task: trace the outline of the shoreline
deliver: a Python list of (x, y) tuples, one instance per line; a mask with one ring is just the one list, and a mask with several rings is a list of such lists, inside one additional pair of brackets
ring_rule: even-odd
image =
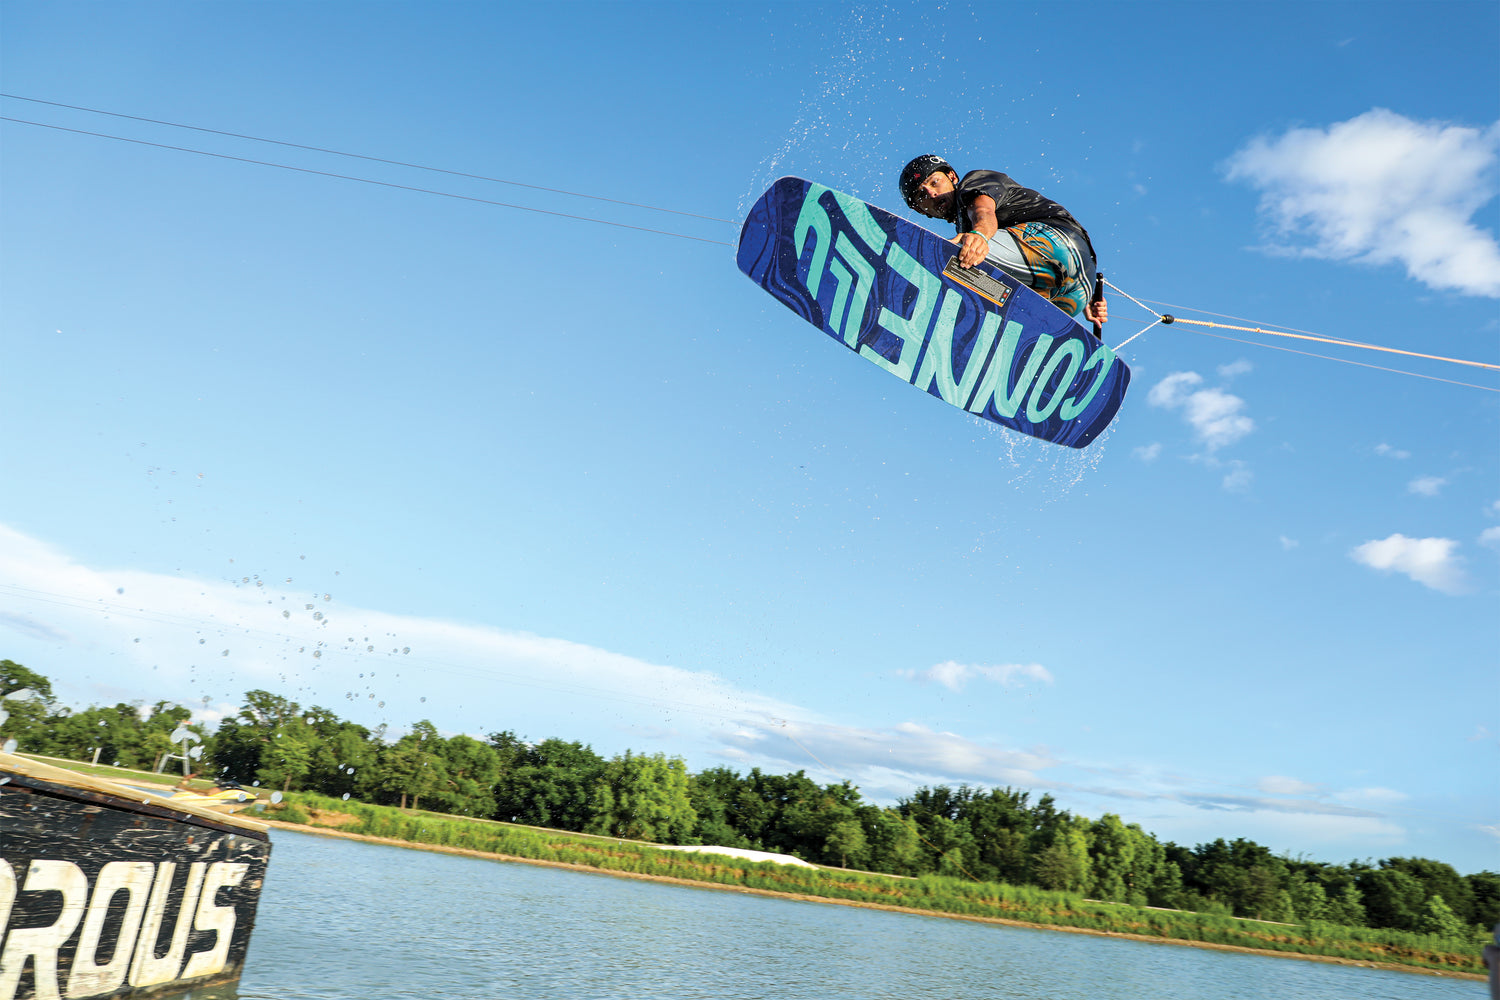
[(1155, 944), (1181, 946), (1269, 957), (1295, 959), (1482, 982), (1488, 981), (1484, 974), (1430, 969), (1397, 963), (1376, 962), (1233, 945), (1031, 922), (997, 917), (954, 914), (918, 908), (793, 893), (600, 868), (576, 863), (543, 860), (445, 845), (418, 843), (399, 839), (346, 832), (335, 828), (265, 819), (258, 820), (276, 829), (438, 853), (556, 868), (615, 877), (778, 898), (1031, 929), (1083, 934)]

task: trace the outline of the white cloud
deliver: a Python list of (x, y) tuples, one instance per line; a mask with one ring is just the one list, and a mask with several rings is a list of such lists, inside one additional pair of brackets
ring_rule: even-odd
[(962, 690), (968, 681), (975, 679), (987, 680), (1005, 687), (1020, 687), (1028, 679), (1052, 685), (1053, 678), (1049, 671), (1040, 664), (1006, 664), (995, 666), (966, 665), (950, 660), (935, 665), (923, 671), (900, 671), (901, 676), (926, 683), (937, 683), (955, 692)]
[(1149, 445), (1139, 446), (1132, 450), (1133, 457), (1148, 463), (1156, 460), (1161, 453), (1162, 447), (1159, 442), (1154, 442)]
[(1484, 530), (1478, 537), (1479, 544), (1500, 550), (1500, 526), (1494, 526)]
[(1407, 800), (1409, 795), (1392, 789), (1377, 786), (1344, 790), (1333, 794), (1333, 798), (1341, 802), (1373, 808), (1380, 808), (1393, 806)]
[[(1272, 777), (1247, 796), (1239, 781), (1187, 776), (1116, 756), (1096, 767), (1057, 748), (1008, 744), (1003, 713), (994, 713), (978, 737), (903, 720), (899, 706), (890, 720), (851, 725), (701, 670), (665, 666), (571, 641), (476, 625), (390, 614), (350, 605), (306, 579), (216, 581), (84, 566), (51, 547), (0, 525), (0, 584), (15, 615), (37, 628), (11, 629), (0, 620), (14, 659), (43, 667), (65, 704), (176, 698), (210, 728), (233, 711), (242, 691), (260, 686), (367, 726), (390, 724), (393, 734), (424, 716), (444, 732), (482, 736), (504, 726), (527, 738), (585, 738), (606, 756), (628, 748), (685, 755), (694, 769), (720, 762), (781, 772), (803, 769), (818, 783), (853, 781), (871, 801), (889, 802), (924, 785), (969, 783), (1050, 792), (1066, 807), (1094, 817), (1128, 800), (1135, 815), (1150, 803), (1154, 832), (1185, 843), (1239, 835), (1308, 847), (1327, 842), (1343, 854), (1377, 853), (1402, 835), (1373, 800), (1341, 802), (1322, 790), (1298, 799), (1303, 779)], [(1052, 674), (1038, 663), (970, 666), (952, 660), (907, 676), (958, 688), (972, 680), (1015, 686), (1052, 683)]]
[(1399, 572), (1432, 589), (1451, 594), (1463, 593), (1467, 588), (1467, 582), (1462, 566), (1462, 560), (1456, 553), (1457, 541), (1444, 538), (1412, 538), (1396, 533), (1382, 540), (1372, 540), (1356, 547), (1350, 554), (1356, 562), (1384, 572)]
[(1446, 478), (1435, 476), (1423, 476), (1411, 480), (1407, 486), (1408, 493), (1429, 497), (1435, 497), (1448, 482)]
[(1376, 454), (1398, 460), (1404, 460), (1412, 457), (1409, 451), (1394, 448), (1386, 443), (1382, 443), (1376, 446), (1374, 450)]
[(1234, 462), (1232, 468), (1224, 477), (1222, 481), (1222, 488), (1229, 492), (1243, 493), (1248, 491), (1253, 480), (1254, 473), (1241, 462)]
[(1231, 363), (1219, 366), (1216, 370), (1219, 375), (1224, 378), (1230, 378), (1253, 371), (1253, 364), (1245, 359), (1239, 359)]
[(1247, 182), (1262, 192), (1259, 210), (1283, 244), (1277, 249), (1314, 257), (1405, 266), (1408, 275), (1432, 288), (1500, 298), (1500, 251), (1494, 233), (1474, 225), (1473, 216), (1495, 195), (1494, 172), (1500, 157), (1500, 123), (1481, 129), (1434, 122), (1419, 122), (1380, 108), (1326, 128), (1295, 128), (1278, 137), (1257, 137), (1229, 158), (1227, 178)]
[(1261, 778), (1257, 783), (1256, 787), (1263, 792), (1275, 795), (1298, 795), (1307, 794), (1318, 791), (1319, 786), (1290, 777), (1273, 775)]
[(1288, 536), (1282, 535), (1279, 539), (1281, 546), (1285, 552), (1298, 547), (1299, 543), (1297, 540), (1289, 538)]
[(1216, 388), (1197, 388), (1204, 379), (1195, 372), (1175, 372), (1167, 376), (1151, 388), (1147, 398), (1150, 405), (1168, 409), (1179, 409), (1199, 440), (1211, 451), (1236, 442), (1254, 430), (1254, 421), (1242, 413), (1245, 403), (1243, 399)]

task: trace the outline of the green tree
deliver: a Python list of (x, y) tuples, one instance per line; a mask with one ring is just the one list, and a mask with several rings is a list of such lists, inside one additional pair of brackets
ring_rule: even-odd
[(1451, 866), (1445, 863), (1425, 858), (1398, 858), (1385, 859), (1379, 863), (1381, 867), (1404, 871), (1421, 883), (1425, 897), (1440, 893), (1446, 904), (1462, 923), (1469, 924), (1477, 922), (1474, 893), (1470, 883)]
[(692, 805), (687, 770), (681, 758), (667, 758), (664, 754), (642, 755), (627, 751), (624, 755), (615, 757), (601, 769), (591, 800), (591, 817), (585, 829), (590, 832), (656, 842), (679, 843), (691, 836), (697, 822), (697, 815)]
[(851, 816), (846, 819), (839, 819), (831, 825), (825, 838), (823, 848), (823, 855), (836, 857), (840, 867), (850, 867), (850, 859), (853, 858), (856, 864), (869, 855), (869, 844), (863, 827), (857, 818)]
[(1489, 929), (1500, 923), (1500, 874), (1490, 871), (1483, 871), (1465, 876), (1474, 898), (1474, 917), (1472, 922), (1485, 929)]
[(582, 831), (591, 819), (590, 799), (605, 762), (585, 744), (548, 738), (539, 744), (507, 748), (512, 751), (510, 765), (504, 768), (495, 788), (496, 818), (520, 823), (578, 831)]
[(869, 808), (864, 824), (870, 855), (870, 870), (902, 875), (919, 875), (922, 855), (922, 845), (915, 821), (903, 816), (898, 810)]
[(1379, 868), (1362, 871), (1357, 876), (1357, 884), (1363, 896), (1365, 912), (1370, 926), (1392, 928), (1402, 930), (1415, 930), (1426, 898), (1422, 883), (1406, 871), (1394, 868)]
[(1368, 921), (1363, 896), (1354, 880), (1350, 878), (1347, 882), (1337, 887), (1329, 896), (1325, 919), (1332, 923), (1353, 927), (1367, 926)]
[(301, 720), (295, 720), (277, 728), (261, 754), (262, 765), (257, 772), (257, 779), (262, 785), (273, 786), (280, 782), (282, 792), (289, 791), (293, 783), (298, 783), (311, 770), (315, 753), (314, 741), (316, 737)]
[(378, 761), (384, 727), (375, 733), (361, 725), (339, 719), (334, 713), (324, 707), (312, 706), (302, 717), (315, 735), (311, 765), (305, 780), (306, 787), (331, 796), (348, 796), (352, 798), (378, 797), (379, 789)]
[(1447, 904), (1442, 895), (1435, 893), (1427, 898), (1416, 920), (1414, 930), (1419, 933), (1451, 938), (1466, 938), (1470, 936), (1470, 929)]
[(1092, 890), (1091, 878), (1092, 874), (1086, 821), (1080, 818), (1054, 828), (1051, 842), (1038, 854), (1032, 857), (1031, 879), (1042, 888), (1086, 894)]
[(421, 720), (413, 725), (412, 731), (384, 750), (379, 757), (380, 789), (389, 795), (399, 796), (400, 808), (406, 808), (409, 795), (412, 809), (419, 809), (421, 797), (433, 793), (447, 784), (448, 779), (444, 762), (438, 750), (442, 740), (430, 720)]
[(50, 680), (41, 674), (31, 670), (9, 659), (0, 659), (0, 699), (8, 699), (17, 694), (27, 690), (30, 694), (25, 700), (36, 699), (49, 709), (54, 705), (55, 701)]
[(9, 659), (0, 660), (0, 746), (10, 739), (16, 740), (18, 748), (34, 752), (49, 752), (43, 749), (50, 729), (49, 721), (56, 709), (50, 682), (47, 678)]
[(1116, 814), (1106, 814), (1091, 826), (1089, 831), (1092, 892), (1098, 899), (1145, 904), (1145, 893), (1135, 885), (1143, 862), (1149, 863), (1150, 853), (1143, 842), (1145, 838), (1139, 827), (1127, 827)]
[(695, 829), (686, 843), (735, 847), (750, 847), (750, 842), (733, 824), (730, 813), (730, 804), (736, 799), (742, 783), (738, 773), (726, 767), (712, 767), (689, 777), (689, 799), (698, 820)]
[(1287, 892), (1295, 920), (1305, 922), (1329, 920), (1329, 902), (1326, 890), (1319, 882), (1309, 878), (1302, 871), (1295, 871), (1290, 876)]
[(492, 746), (468, 736), (460, 734), (439, 743), (436, 752), (442, 761), (447, 784), (433, 793), (442, 811), (485, 818), (491, 818), (497, 810), (494, 789), (501, 773), (500, 756)]
[(245, 702), (235, 716), (222, 720), (210, 746), (210, 753), (219, 775), (246, 784), (259, 781), (259, 773), (263, 767), (275, 767), (277, 762), (264, 757), (277, 734), (293, 723), (306, 724), (297, 703), (262, 689), (255, 689), (245, 693)]

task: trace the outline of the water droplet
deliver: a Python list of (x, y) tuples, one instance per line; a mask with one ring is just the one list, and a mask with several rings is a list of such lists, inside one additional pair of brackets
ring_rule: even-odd
[(284, 609), (282, 613), (284, 619), (290, 619), (290, 611)]
[(410, 650), (410, 647), (403, 647), (402, 652), (404, 654), (409, 654)]
[(117, 595), (123, 595), (124, 591), (123, 586), (116, 589)]
[(342, 794), (342, 799), (346, 801), (350, 799), (350, 794), (346, 792)]
[(270, 799), (272, 803), (280, 803), (283, 797), (281, 791), (274, 791), (271, 796)]
[(15, 752), (18, 746), (18, 740), (11, 738), (6, 740), (3, 746), (4, 753), (10, 754)]

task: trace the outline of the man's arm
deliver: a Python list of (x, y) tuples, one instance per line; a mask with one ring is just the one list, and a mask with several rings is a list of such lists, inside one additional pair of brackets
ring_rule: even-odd
[(995, 200), (987, 194), (978, 194), (969, 205), (968, 211), (974, 229), (953, 239), (960, 247), (959, 260), (960, 266), (971, 267), (985, 259), (989, 251), (988, 240), (998, 232)]

